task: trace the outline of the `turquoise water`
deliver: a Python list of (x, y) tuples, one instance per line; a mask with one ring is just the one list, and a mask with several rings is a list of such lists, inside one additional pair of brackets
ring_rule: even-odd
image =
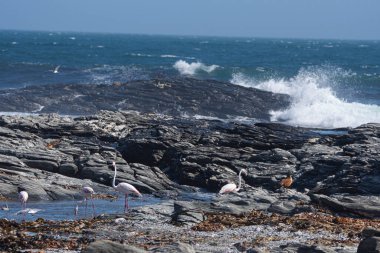
[[(328, 128), (354, 126), (370, 122), (380, 122), (380, 41), (306, 40), (294, 39), (230, 38), (215, 37), (163, 36), (77, 33), (0, 31), (0, 88), (17, 88), (33, 85), (77, 83), (108, 84), (160, 77), (169, 77), (188, 76), (196, 78), (226, 81), (239, 85), (288, 94), (293, 98), (291, 109), (273, 112), (272, 120), (295, 125)], [(58, 70), (55, 74), (53, 70), (59, 66)]]

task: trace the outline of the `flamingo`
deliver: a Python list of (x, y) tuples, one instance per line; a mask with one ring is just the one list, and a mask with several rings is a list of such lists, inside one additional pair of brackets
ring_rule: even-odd
[(92, 203), (93, 211), (93, 215), (95, 218), (95, 209), (93, 199), (93, 194), (95, 193), (93, 189), (93, 188), (87, 186), (82, 188), (82, 192), (84, 195), (84, 200), (86, 204), (85, 209), (85, 217), (87, 214), (87, 209), (88, 199), (90, 198)]
[(247, 171), (245, 169), (241, 169), (239, 173), (239, 183), (238, 188), (235, 183), (229, 183), (223, 186), (219, 192), (219, 194), (221, 194), (233, 192), (238, 192), (240, 190), (241, 186), (241, 175), (243, 172), (246, 176), (247, 175)]
[(114, 161), (112, 164), (114, 168), (114, 176), (112, 184), (113, 188), (117, 191), (121, 192), (125, 194), (125, 199), (124, 212), (127, 213), (125, 212), (129, 209), (128, 200), (128, 194), (134, 194), (140, 197), (142, 197), (141, 193), (132, 185), (128, 183), (123, 182), (118, 184), (116, 187), (115, 183), (117, 170), (116, 168), (116, 164)]
[[(28, 199), (28, 194), (27, 192), (23, 190), (24, 191), (20, 191), (18, 195), (18, 197), (21, 203), (22, 210), (25, 210), (26, 208), (26, 203)], [(25, 221), (25, 216), (26, 214), (24, 211), (24, 219)]]

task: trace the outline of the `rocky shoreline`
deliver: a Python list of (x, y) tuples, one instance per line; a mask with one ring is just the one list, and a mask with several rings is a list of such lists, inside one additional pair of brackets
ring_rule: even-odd
[[(182, 238), (198, 252), (221, 252), (239, 252), (238, 247), (232, 246), (253, 234), (266, 238), (271, 233), (257, 233), (263, 229), (271, 232), (287, 230), (292, 231), (285, 237), (294, 238), (305, 236), (302, 227), (314, 229), (313, 233), (323, 239), (299, 240), (300, 245), (284, 240), (272, 240), (278, 243), (263, 242), (258, 244), (246, 243), (245, 249), (256, 248), (277, 252), (284, 247), (290, 247), (288, 251), (293, 252), (302, 247), (323, 247), (322, 252), (355, 252), (360, 239), (360, 231), (368, 226), (379, 227), (380, 203), (378, 195), (380, 175), (379, 148), (380, 124), (369, 124), (348, 130), (345, 134), (326, 134), (318, 131), (272, 123), (260, 123), (249, 125), (209, 120), (186, 119), (154, 114), (143, 114), (132, 111), (118, 112), (102, 111), (95, 115), (72, 118), (53, 114), (0, 116), (0, 195), (8, 199), (16, 199), (18, 185), (28, 191), (32, 200), (81, 199), (80, 188), (84, 185), (90, 185), (98, 192), (107, 194), (112, 191), (111, 184), (113, 173), (111, 164), (114, 159), (119, 167), (118, 181), (130, 182), (144, 193), (171, 200), (165, 205), (148, 208), (139, 208), (126, 216), (126, 222), (118, 225), (121, 230), (114, 231), (114, 237), (107, 234), (114, 225), (116, 217), (98, 217), (104, 222), (95, 229), (85, 243), (72, 247), (73, 251), (84, 248), (95, 239), (108, 239), (138, 246), (143, 244), (131, 239), (136, 237), (127, 228), (135, 229), (140, 226), (140, 234), (149, 224), (154, 227), (155, 239), (159, 245), (171, 245)], [(226, 183), (237, 180), (237, 174), (242, 167), (248, 170), (248, 175), (243, 177), (243, 189), (239, 193), (219, 196), (215, 193)], [(200, 188), (216, 194), (207, 201), (175, 201), (176, 197), (183, 192), (196, 191)], [(312, 222), (312, 215), (317, 220), (324, 215), (331, 215), (330, 227), (338, 226), (336, 230), (329, 230), (322, 226), (302, 225), (302, 221)], [(220, 238), (229, 245), (220, 246), (222, 241), (216, 240), (197, 242), (188, 231), (206, 236), (220, 230), (224, 231)], [(291, 189), (282, 189), (278, 182), (290, 171), (294, 176), (294, 183)], [(166, 232), (178, 230), (179, 237), (167, 241), (162, 237)], [(356, 228), (348, 232), (341, 228), (345, 223), (360, 224)], [(152, 250), (151, 237), (144, 242), (146, 250)], [(237, 217), (250, 217), (250, 212), (255, 219), (236, 222)], [(40, 236), (55, 233), (37, 230)], [(80, 238), (90, 232), (82, 227)], [(7, 248), (2, 250), (19, 250), (24, 248), (16, 243), (19, 248)], [(231, 220), (224, 223), (217, 216)], [(228, 238), (235, 229), (232, 240)], [(281, 221), (272, 222), (275, 217)], [(24, 230), (14, 230), (16, 234)], [(158, 220), (164, 222), (158, 226)]]
[[(376, 229), (380, 229), (380, 124), (366, 124), (353, 129), (326, 130), (303, 128), (268, 122), (269, 111), (289, 105), (288, 97), (220, 83), (184, 79), (180, 81), (170, 80), (137, 81), (129, 84), (115, 84), (111, 86), (63, 86), (56, 90), (57, 98), (53, 102), (46, 94), (53, 86), (27, 88), (13, 91), (12, 96), (2, 90), (1, 110), (32, 112), (36, 103), (23, 103), (29, 108), (20, 109), (20, 105), (31, 96), (43, 107), (40, 111), (74, 114), (75, 109), (91, 108), (91, 115), (67, 116), (52, 113), (44, 114), (0, 115), (0, 200), (16, 200), (19, 186), (29, 192), (30, 200), (82, 200), (81, 189), (84, 185), (93, 187), (100, 196), (112, 197), (113, 160), (118, 166), (117, 182), (131, 183), (144, 194), (152, 194), (162, 199), (162, 203), (135, 208), (125, 215), (102, 214), (91, 220), (53, 222), (38, 219), (34, 222), (17, 223), (1, 219), (0, 250), (14, 252), (30, 249), (40, 249), (53, 252), (60, 251), (75, 252), (80, 251), (95, 252), (101, 248), (114, 248), (123, 253), (127, 247), (135, 246), (134, 252), (292, 252), (356, 252), (361, 239), (368, 237), (378, 242)], [(242, 177), (243, 184), (240, 192), (223, 195), (216, 194), (224, 184), (237, 181), (237, 175), (242, 168), (249, 172)], [(212, 120), (212, 117), (226, 118), (240, 116), (258, 119), (262, 122), (245, 124), (228, 120)], [(235, 100), (228, 111), (222, 101), (229, 101), (240, 92), (251, 92), (250, 101)], [(293, 174), (294, 182), (290, 189), (281, 188), (280, 181), (289, 173)], [(198, 88), (199, 94), (187, 97), (183, 90)], [(199, 193), (200, 198), (188, 199), (181, 197), (189, 193)], [(206, 98), (198, 97), (202, 93), (214, 102), (203, 104)], [(374, 227), (371, 236), (367, 236), (366, 227)], [(147, 95), (139, 100), (137, 95), (144, 90)], [(198, 115), (209, 115), (210, 119), (199, 119)], [(175, 92), (177, 100), (162, 99), (173, 97)], [(183, 112), (190, 116), (183, 118)], [(68, 96), (60, 96), (66, 91)], [(185, 86), (179, 89), (178, 83)], [(79, 104), (73, 101), (80, 98)]]

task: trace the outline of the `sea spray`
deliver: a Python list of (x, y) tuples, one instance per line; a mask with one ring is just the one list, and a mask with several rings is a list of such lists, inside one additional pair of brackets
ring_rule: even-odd
[(183, 75), (194, 75), (197, 71), (201, 70), (206, 72), (209, 73), (213, 71), (219, 67), (218, 65), (212, 65), (208, 66), (200, 62), (195, 62), (189, 63), (183, 60), (179, 60), (172, 66), (176, 69)]
[(299, 126), (326, 128), (354, 127), (371, 122), (380, 123), (380, 107), (376, 105), (364, 104), (356, 102), (347, 102), (344, 98), (340, 98), (335, 94), (334, 89), (338, 84), (338, 79), (355, 74), (338, 68), (327, 67), (329, 68), (320, 67), (316, 68), (301, 69), (297, 75), (288, 79), (283, 78), (279, 79), (271, 78), (264, 81), (258, 81), (239, 73), (233, 75), (231, 82), (235, 84), (247, 87), (252, 87), (276, 93), (288, 94), (292, 99), (292, 103), (290, 107), (283, 110), (275, 111), (271, 111), (271, 120)]

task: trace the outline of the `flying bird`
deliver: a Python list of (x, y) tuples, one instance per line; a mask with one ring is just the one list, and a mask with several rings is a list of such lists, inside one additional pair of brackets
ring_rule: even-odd
[(87, 215), (87, 211), (88, 199), (90, 198), (92, 203), (93, 211), (93, 215), (95, 218), (95, 209), (93, 199), (93, 194), (95, 193), (93, 189), (93, 188), (87, 186), (82, 188), (82, 192), (84, 195), (84, 200), (86, 204), (85, 207), (85, 216)]
[(130, 194), (134, 194), (140, 197), (142, 197), (141, 193), (132, 185), (128, 183), (123, 182), (118, 184), (116, 187), (115, 183), (117, 170), (116, 168), (116, 164), (114, 161), (112, 164), (114, 168), (114, 176), (113, 180), (112, 185), (115, 190), (125, 194), (125, 199), (124, 212), (125, 212), (129, 209), (128, 200), (128, 195)]
[(239, 183), (238, 188), (235, 183), (229, 183), (223, 186), (219, 192), (219, 194), (223, 194), (233, 192), (238, 192), (241, 188), (241, 175), (242, 173), (246, 175), (247, 175), (247, 171), (245, 169), (241, 169), (239, 173)]
[(56, 73), (54, 74), (59, 73), (59, 70), (60, 66), (59, 64), (56, 68), (55, 66), (55, 70), (54, 68), (53, 73)]

